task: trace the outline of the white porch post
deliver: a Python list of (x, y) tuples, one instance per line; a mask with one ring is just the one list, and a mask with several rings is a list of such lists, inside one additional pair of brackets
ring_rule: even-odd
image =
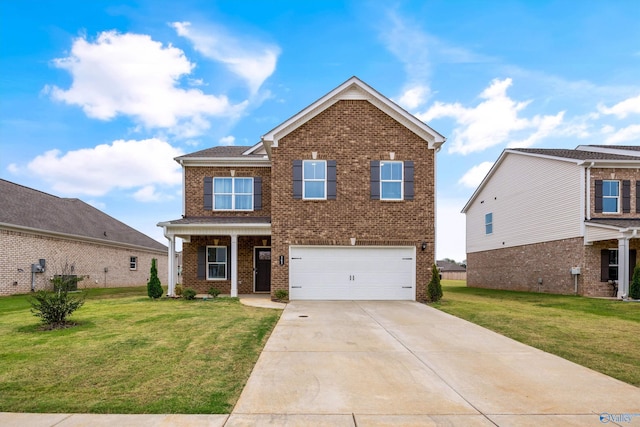
[(624, 237), (618, 239), (618, 292), (617, 297), (622, 299), (623, 295), (628, 298), (629, 286), (629, 240)]
[(171, 234), (167, 236), (169, 243), (168, 266), (168, 287), (167, 296), (175, 296), (176, 272), (176, 264), (175, 239), (175, 235)]
[(236, 234), (232, 234), (231, 237), (231, 297), (237, 297), (238, 295), (238, 237)]

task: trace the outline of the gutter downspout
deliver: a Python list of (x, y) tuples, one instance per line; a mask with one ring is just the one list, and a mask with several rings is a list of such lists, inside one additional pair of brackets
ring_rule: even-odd
[(167, 296), (171, 297), (175, 296), (176, 274), (175, 245), (175, 235), (171, 233), (168, 233), (166, 226), (163, 226), (164, 235), (169, 241), (168, 268), (168, 285)]
[(591, 162), (591, 163), (586, 169), (586, 188), (585, 195), (586, 205), (586, 209), (585, 216), (587, 220), (591, 220), (590, 207), (590, 174), (590, 170), (595, 164), (595, 162)]

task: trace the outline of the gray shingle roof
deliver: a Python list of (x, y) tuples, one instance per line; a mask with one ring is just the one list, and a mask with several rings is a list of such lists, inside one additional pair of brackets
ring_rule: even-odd
[(457, 264), (448, 261), (442, 260), (438, 260), (437, 262), (436, 260), (436, 264), (440, 269), (442, 271), (456, 271), (465, 272), (466, 268)]
[(244, 156), (241, 154), (253, 147), (251, 146), (216, 146), (178, 157), (177, 159), (188, 158), (213, 158), (218, 157), (222, 158), (227, 157), (249, 157), (247, 158), (257, 157), (261, 158), (265, 155), (259, 154), (260, 155), (252, 154)]
[(45, 231), (102, 240), (111, 243), (118, 243), (139, 246), (158, 251), (166, 251), (167, 247), (153, 239), (78, 199), (72, 198), (62, 198), (0, 179), (0, 223), (2, 223)]
[[(638, 156), (624, 155), (590, 151), (567, 149), (519, 148), (509, 150), (527, 153), (572, 159), (581, 160), (640, 160), (640, 155)], [(610, 148), (625, 148), (627, 147), (607, 146)], [(633, 147), (634, 152), (638, 150)]]
[(640, 218), (620, 218), (616, 219), (600, 218), (593, 218), (585, 222), (588, 224), (598, 224), (612, 226), (622, 228), (640, 228)]

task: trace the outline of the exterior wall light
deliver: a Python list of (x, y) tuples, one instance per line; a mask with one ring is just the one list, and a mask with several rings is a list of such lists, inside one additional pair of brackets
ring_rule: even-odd
[(423, 251), (425, 251), (427, 247), (427, 242), (425, 241), (423, 241), (421, 245), (422, 252)]

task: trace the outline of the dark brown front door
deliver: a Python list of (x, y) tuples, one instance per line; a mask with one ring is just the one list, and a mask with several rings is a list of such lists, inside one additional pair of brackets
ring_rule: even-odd
[(270, 292), (271, 288), (270, 284), (271, 270), (271, 248), (255, 248), (255, 292)]

